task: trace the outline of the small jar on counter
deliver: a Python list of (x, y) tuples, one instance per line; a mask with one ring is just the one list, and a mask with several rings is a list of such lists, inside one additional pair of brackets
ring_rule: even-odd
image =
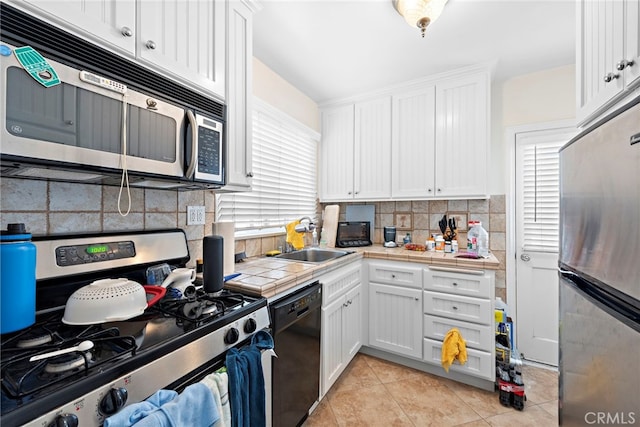
[(452, 253), (457, 253), (459, 249), (458, 245), (458, 241), (454, 239), (451, 243), (452, 249)]
[(445, 246), (445, 242), (443, 237), (442, 236), (438, 236), (435, 240), (435, 248), (436, 252), (444, 252)]
[(448, 240), (446, 242), (445, 240), (444, 252), (447, 253), (451, 253), (452, 251), (452, 242)]

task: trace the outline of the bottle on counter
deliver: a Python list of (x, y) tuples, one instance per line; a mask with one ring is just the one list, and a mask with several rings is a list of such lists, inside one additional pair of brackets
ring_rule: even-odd
[(407, 232), (403, 240), (404, 245), (411, 243), (411, 237), (410, 233)]
[(469, 230), (467, 234), (467, 252), (483, 257), (487, 257), (489, 254), (489, 237), (487, 231), (482, 227), (482, 223), (479, 221), (469, 221)]
[(445, 242), (443, 237), (441, 236), (437, 236), (435, 240), (435, 251), (438, 252), (444, 252), (445, 246)]

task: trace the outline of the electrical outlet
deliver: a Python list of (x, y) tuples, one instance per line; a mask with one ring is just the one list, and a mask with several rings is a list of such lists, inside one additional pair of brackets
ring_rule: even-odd
[(187, 225), (205, 225), (205, 206), (187, 206)]

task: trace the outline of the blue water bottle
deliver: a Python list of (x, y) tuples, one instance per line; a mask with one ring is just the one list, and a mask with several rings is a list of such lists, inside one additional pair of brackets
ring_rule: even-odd
[(0, 303), (1, 307), (0, 316), (0, 333), (4, 334), (25, 328), (35, 323), (36, 281), (36, 247), (31, 241), (31, 234), (26, 232), (24, 223), (8, 224), (7, 230), (0, 230), (1, 243), (0, 248)]

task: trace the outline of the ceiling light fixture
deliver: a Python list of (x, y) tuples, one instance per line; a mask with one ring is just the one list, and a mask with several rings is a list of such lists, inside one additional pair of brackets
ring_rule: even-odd
[(424, 37), (427, 26), (435, 21), (439, 17), (443, 10), (445, 5), (448, 0), (392, 0), (393, 5), (400, 15), (402, 15), (407, 23), (411, 26), (415, 26), (420, 28), (423, 39)]

